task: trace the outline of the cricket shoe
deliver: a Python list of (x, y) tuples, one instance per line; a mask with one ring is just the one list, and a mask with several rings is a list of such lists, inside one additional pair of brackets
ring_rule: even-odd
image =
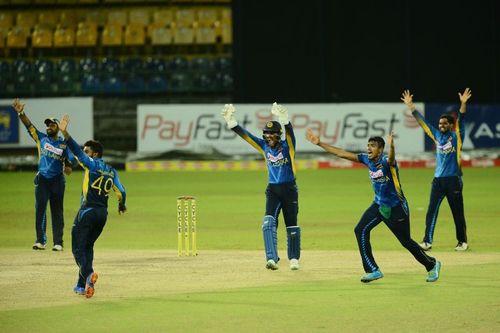
[(434, 268), (430, 271), (428, 272), (428, 276), (426, 280), (428, 282), (434, 282), (438, 280), (440, 272), (441, 266), (441, 262), (436, 260), (436, 262)]
[(383, 273), (379, 270), (377, 269), (376, 271), (369, 273), (368, 273), (361, 277), (361, 282), (365, 283), (369, 283), (370, 282), (384, 277)]
[(58, 244), (57, 244), (53, 246), (52, 251), (57, 251), (55, 252), (63, 251), (63, 246)]
[(95, 272), (93, 272), (87, 277), (86, 284), (84, 292), (85, 292), (85, 296), (86, 298), (90, 298), (94, 295), (95, 291), (95, 286), (94, 286), (97, 280), (98, 276), (99, 275)]
[(461, 252), (468, 250), (469, 247), (467, 243), (465, 242), (459, 242), (455, 248), (455, 251), (463, 251)]
[(418, 244), (422, 250), (427, 251), (431, 249), (432, 249), (432, 243), (429, 243), (424, 241), (424, 242)]
[(32, 250), (45, 250), (46, 246), (47, 245), (38, 242), (34, 244), (32, 248), (34, 249)]
[(291, 259), (290, 262), (290, 269), (293, 270), (299, 270), (300, 267), (298, 259)]
[(266, 264), (266, 268), (272, 270), (278, 270), (278, 265), (273, 259), (269, 259)]
[(86, 288), (82, 287), (75, 286), (73, 289), (74, 293), (78, 294), (79, 295), (85, 295), (85, 289)]

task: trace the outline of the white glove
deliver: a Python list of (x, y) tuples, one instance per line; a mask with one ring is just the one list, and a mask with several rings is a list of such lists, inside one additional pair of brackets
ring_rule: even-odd
[(287, 124), (289, 123), (288, 110), (283, 106), (274, 102), (271, 109), (271, 113), (277, 116), (280, 123)]
[(233, 105), (231, 104), (225, 104), (224, 108), (222, 110), (221, 114), (224, 118), (227, 124), (228, 128), (231, 128), (229, 129), (236, 127), (238, 124), (235, 118), (234, 117), (234, 112), (236, 111)]

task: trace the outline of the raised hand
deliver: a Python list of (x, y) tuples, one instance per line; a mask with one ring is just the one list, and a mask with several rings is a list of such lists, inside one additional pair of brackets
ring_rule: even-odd
[(231, 104), (225, 104), (222, 110), (221, 114), (225, 120), (227, 124), (228, 128), (232, 128), (236, 126), (237, 124), (237, 122), (234, 116), (235, 111), (236, 111), (234, 106)]
[(410, 92), (409, 90), (405, 90), (402, 95), (401, 99), (404, 103), (411, 111), (415, 110), (415, 106), (413, 102), (413, 96)]
[(271, 111), (272, 114), (277, 116), (279, 121), (282, 123), (287, 124), (289, 121), (288, 114), (288, 110), (283, 105), (277, 104), (275, 101), (272, 106)]
[(460, 101), (464, 104), (467, 103), (468, 99), (472, 96), (471, 94), (471, 90), (469, 88), (465, 88), (465, 89), (462, 95), (460, 92), (458, 93)]
[(69, 123), (69, 116), (70, 115), (66, 114), (62, 117), (62, 119), (59, 125), (59, 129), (63, 132), (65, 132), (67, 131), (67, 127)]
[(22, 114), (23, 113), (25, 104), (22, 104), (19, 99), (20, 98), (15, 98), (17, 99), (14, 99), (12, 106), (14, 109), (18, 114)]
[(320, 140), (319, 136), (315, 135), (311, 129), (309, 127), (306, 132), (306, 139), (315, 145), (319, 145), (320, 141)]

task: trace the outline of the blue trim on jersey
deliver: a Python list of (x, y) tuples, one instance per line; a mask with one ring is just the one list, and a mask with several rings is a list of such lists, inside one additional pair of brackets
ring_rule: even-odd
[(295, 166), (295, 138), (292, 126), (290, 123), (285, 125), (286, 139), (281, 141), (275, 149), (270, 147), (265, 140), (257, 137), (238, 125), (232, 128), (232, 130), (251, 145), (264, 156), (267, 165), (269, 182), (271, 184), (278, 184), (291, 183), (295, 182), (295, 175), (296, 171)]

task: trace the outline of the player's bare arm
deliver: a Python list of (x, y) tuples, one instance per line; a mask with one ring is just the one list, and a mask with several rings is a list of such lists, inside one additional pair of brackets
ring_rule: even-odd
[(24, 110), (25, 104), (21, 103), (18, 97), (15, 99), (14, 100), (12, 106), (17, 113), (20, 119), (27, 128), (33, 124), (31, 122), (25, 113)]
[(404, 103), (410, 110), (410, 111), (414, 111), (416, 108), (413, 102), (413, 96), (410, 92), (409, 90), (405, 90), (402, 95), (401, 99)]
[(356, 162), (358, 162), (358, 158), (356, 154), (346, 151), (340, 148), (329, 145), (321, 142), (319, 136), (315, 135), (312, 129), (307, 129), (306, 135), (306, 139), (312, 143), (319, 146), (325, 150), (325, 151), (341, 158)]
[(394, 138), (394, 134), (392, 131), (388, 136), (387, 141), (389, 145), (389, 149), (388, 160), (389, 165), (393, 166), (395, 163), (395, 153)]
[(461, 113), (465, 113), (466, 111), (466, 104), (469, 98), (472, 96), (471, 91), (469, 88), (466, 88), (462, 95), (460, 92), (458, 93), (461, 104), (459, 111)]

